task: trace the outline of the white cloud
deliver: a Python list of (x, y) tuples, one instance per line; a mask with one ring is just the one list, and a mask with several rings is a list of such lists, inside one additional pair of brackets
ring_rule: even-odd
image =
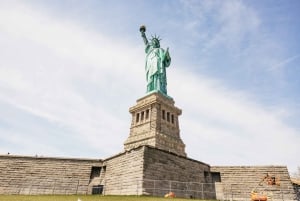
[[(20, 113), (34, 116), (49, 122), (59, 130), (72, 139), (78, 139), (93, 152), (85, 153), (93, 157), (99, 157), (104, 158), (122, 150), (122, 145), (129, 133), (130, 119), (128, 108), (135, 104), (135, 100), (143, 95), (145, 82), (143, 69), (144, 59), (142, 43), (138, 50), (132, 45), (112, 37), (96, 32), (83, 30), (81, 26), (71, 21), (62, 20), (46, 15), (26, 6), (15, 5), (11, 7), (0, 8), (0, 13), (6, 17), (0, 18), (0, 33), (2, 37), (0, 51), (1, 58), (0, 73), (0, 101), (10, 105)], [(183, 109), (183, 114), (180, 120), (182, 138), (186, 144), (188, 155), (196, 159), (213, 164), (270, 164), (278, 163), (296, 166), (295, 161), (297, 154), (296, 148), (300, 141), (296, 130), (284, 124), (280, 113), (281, 109), (272, 112), (256, 102), (252, 95), (225, 87), (221, 82), (197, 75), (173, 67), (168, 70), (169, 79), (168, 84), (169, 94), (175, 99), (177, 106)], [(233, 20), (237, 15), (243, 18), (248, 11), (237, 2), (225, 9), (220, 18), (227, 22), (221, 30), (222, 36), (214, 35), (207, 46), (213, 46), (216, 42), (221, 43), (232, 37), (231, 33), (236, 33), (239, 38), (243, 37), (244, 32), (240, 30), (242, 22), (237, 19)], [(13, 132), (2, 128), (1, 133), (1, 138), (16, 144), (26, 143), (31, 149), (30, 154), (46, 145), (47, 147), (42, 154), (77, 153), (72, 151), (72, 147), (58, 145), (55, 140), (59, 139), (61, 133), (54, 132), (56, 137), (54, 141), (47, 142), (37, 139), (38, 146), (29, 141), (34, 138), (30, 135), (26, 141), (17, 140), (23, 133), (18, 131)], [(259, 21), (255, 17), (248, 20), (245, 26), (250, 25), (249, 29), (255, 29)], [(35, 131), (34, 122), (28, 125), (34, 129), (28, 129), (26, 136)], [(188, 28), (192, 30), (199, 25), (195, 22), (190, 24)], [(9, 119), (10, 125), (18, 127), (18, 122)], [(189, 62), (182, 62), (180, 66), (191, 66)], [(21, 152), (27, 152), (21, 149), (11, 148)], [(50, 128), (46, 127), (38, 131), (45, 131)], [(74, 142), (73, 146), (79, 146), (78, 142)], [(212, 9), (210, 4), (207, 8)], [(5, 152), (3, 147), (0, 151)]]
[(287, 58), (282, 61), (281, 61), (278, 63), (272, 66), (270, 66), (270, 70), (273, 71), (277, 71), (279, 67), (280, 68), (281, 68), (285, 66), (289, 63), (292, 62), (300, 57), (300, 54), (296, 54), (296, 55), (291, 56)]
[(188, 153), (194, 157), (212, 164), (232, 164), (237, 165), (242, 163), (247, 165), (262, 164), (291, 164), (292, 168), (296, 168), (297, 164), (296, 158), (298, 153), (297, 146), (300, 142), (300, 138), (297, 135), (297, 130), (290, 127), (284, 123), (282, 116), (277, 111), (271, 111), (265, 106), (256, 103), (254, 97), (243, 92), (234, 91), (222, 86), (222, 83), (204, 77), (200, 77), (186, 72), (182, 72), (178, 71), (171, 74), (172, 79), (177, 81), (170, 83), (170, 89), (176, 89), (176, 95), (179, 97), (174, 97), (178, 104), (177, 106), (183, 108), (183, 114), (181, 118), (181, 134), (187, 146)]
[[(97, 149), (107, 143), (98, 139), (111, 139), (121, 146), (123, 139), (115, 138), (119, 134), (127, 135), (129, 128), (120, 120), (124, 115), (111, 114), (113, 110), (117, 112), (116, 108), (125, 103), (120, 101), (122, 96), (126, 96), (133, 91), (143, 91), (139, 85), (135, 83), (136, 74), (142, 72), (136, 62), (130, 59), (136, 57), (136, 50), (121, 42), (116, 44), (117, 40), (104, 37), (97, 33), (87, 32), (81, 29), (80, 25), (76, 25), (69, 23), (60, 23), (57, 19), (47, 17), (29, 8), (17, 6), (0, 11), (6, 17), (1, 19), (1, 26), (2, 34), (7, 36), (0, 42), (8, 47), (8, 50), (4, 48), (0, 50), (4, 54), (14, 54), (17, 59), (3, 58), (0, 70), (0, 84), (2, 92), (0, 97), (2, 101), (9, 103), (19, 110), (68, 127), (72, 132), (79, 133), (90, 145)], [(127, 83), (128, 89), (121, 83)], [(119, 125), (119, 129), (112, 125)], [(111, 108), (105, 108), (108, 104)]]

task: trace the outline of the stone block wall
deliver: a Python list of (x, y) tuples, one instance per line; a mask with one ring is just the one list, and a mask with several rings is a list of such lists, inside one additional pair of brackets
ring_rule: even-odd
[[(158, 193), (153, 193), (152, 184), (149, 185), (149, 181), (157, 180), (156, 189), (165, 189), (171, 185), (177, 189), (183, 188), (184, 191), (176, 192), (177, 196), (182, 197), (190, 196), (191, 192), (186, 192), (186, 182), (194, 182), (194, 184), (189, 186), (189, 190), (194, 190), (193, 197), (202, 197), (206, 198), (214, 196), (206, 194), (214, 192), (211, 186), (199, 186), (203, 183), (212, 183), (207, 164), (197, 161), (162, 150), (148, 146), (141, 146), (136, 148), (103, 160), (75, 159), (60, 158), (38, 157), (18, 156), (4, 155), (0, 156), (0, 194), (92, 194), (92, 187), (100, 185), (104, 187), (103, 194), (108, 195), (163, 195), (168, 192), (164, 190)], [(100, 174), (92, 178), (91, 177), (93, 167), (99, 167), (101, 170)], [(202, 188), (201, 195), (196, 193)]]
[[(212, 172), (219, 172), (221, 182), (216, 182), (216, 187), (217, 199), (222, 200), (243, 200), (250, 199), (251, 195), (251, 191), (255, 189), (258, 193), (262, 193), (268, 196), (269, 200), (274, 200), (272, 201), (281, 200), (296, 200), (296, 195), (291, 182), (288, 171), (286, 166), (214, 166), (210, 168)], [(270, 185), (267, 180), (263, 179), (268, 175), (276, 179), (274, 185)]]
[(87, 194), (91, 171), (92, 166), (102, 166), (102, 161), (98, 160), (80, 159), (53, 158), (45, 157), (12, 156), (12, 155), (0, 155), (0, 194)]
[(143, 174), (143, 165), (144, 151), (144, 147), (139, 147), (125, 152), (104, 160), (104, 167), (106, 167), (104, 186), (104, 194), (109, 195), (141, 195), (141, 186), (140, 186)]
[(189, 197), (208, 199), (215, 199), (215, 192), (214, 185), (212, 185), (212, 179), (210, 173), (210, 166), (207, 164), (162, 150), (161, 150), (147, 146), (145, 147), (144, 166), (144, 174), (143, 178), (144, 182), (143, 188), (144, 190), (144, 194), (149, 194), (153, 195), (162, 196), (172, 190), (178, 197)]
[[(93, 186), (102, 185), (104, 188), (104, 194), (109, 195), (147, 195), (162, 196), (171, 191), (175, 193), (178, 197), (227, 200), (250, 200), (250, 194), (253, 189), (264, 193), (269, 196), (269, 200), (276, 201), (283, 200), (287, 201), (292, 200), (296, 200), (296, 193), (289, 176), (286, 166), (217, 166), (211, 167), (207, 164), (163, 150), (149, 146), (141, 146), (133, 149), (103, 160), (38, 157), (0, 155), (0, 194), (91, 194)], [(258, 185), (267, 174), (272, 177), (276, 178), (276, 185), (268, 185), (262, 181), (262, 185)], [(91, 178), (93, 168), (101, 170)], [(220, 177), (216, 180), (216, 175)]]
[(163, 95), (159, 93), (151, 93), (142, 98), (138, 100), (136, 105), (130, 108), (130, 112), (132, 115), (132, 119), (131, 123), (130, 134), (124, 144), (124, 149), (129, 150), (145, 145), (153, 146), (157, 148), (175, 153), (182, 156), (186, 156), (185, 149), (185, 145), (181, 139), (180, 136), (179, 122), (178, 118), (181, 114), (182, 111), (173, 104), (175, 104), (174, 100)]
[(104, 195), (146, 195), (163, 196), (171, 190), (179, 197), (210, 198), (215, 198), (215, 191), (210, 172), (210, 166), (204, 163), (181, 156), (149, 146), (141, 146), (129, 151), (126, 151), (103, 161), (103, 166), (106, 170), (104, 179), (102, 185), (104, 185)]

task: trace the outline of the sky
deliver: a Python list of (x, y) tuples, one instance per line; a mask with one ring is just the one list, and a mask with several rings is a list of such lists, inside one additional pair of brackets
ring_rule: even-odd
[(146, 36), (160, 35), (162, 48), (168, 48), (172, 59), (171, 66), (167, 69), (168, 95), (174, 99), (176, 106), (182, 109), (182, 114), (179, 119), (181, 137), (185, 144), (188, 157), (213, 165), (286, 165), (291, 173), (295, 172), (300, 164), (300, 36), (300, 0), (264, 0), (243, 1), (233, 0), (221, 1), (165, 0), (153, 1), (131, 0), (127, 1), (81, 0), (0, 0), (0, 154), (31, 155), (58, 157), (91, 158), (103, 159), (124, 151), (123, 144), (129, 135), (131, 119), (128, 107), (135, 106), (136, 100), (146, 95), (145, 64), (145, 47), (138, 28), (143, 24), (147, 27)]

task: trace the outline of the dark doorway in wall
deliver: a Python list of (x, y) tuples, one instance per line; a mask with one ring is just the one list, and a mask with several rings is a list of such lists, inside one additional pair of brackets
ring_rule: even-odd
[(221, 182), (221, 179), (220, 172), (211, 172), (212, 180), (214, 182)]
[(92, 194), (102, 194), (103, 190), (103, 185), (96, 185), (92, 187)]
[(209, 172), (205, 171), (204, 172), (204, 176), (206, 184), (208, 181), (209, 183)]
[(99, 177), (100, 176), (101, 168), (102, 167), (93, 166), (91, 169), (90, 179), (92, 179), (96, 177)]

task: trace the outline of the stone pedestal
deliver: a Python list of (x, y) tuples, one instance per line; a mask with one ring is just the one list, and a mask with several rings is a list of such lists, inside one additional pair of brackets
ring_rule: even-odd
[(156, 92), (148, 95), (138, 100), (136, 105), (130, 108), (130, 112), (132, 115), (132, 119), (131, 123), (130, 134), (124, 145), (125, 150), (130, 150), (138, 147), (144, 145), (149, 145), (159, 149), (174, 153), (181, 156), (186, 156), (185, 149), (185, 145), (181, 139), (180, 134), (178, 116), (181, 115), (181, 110), (174, 106), (174, 102), (172, 98), (164, 96), (160, 93)]

